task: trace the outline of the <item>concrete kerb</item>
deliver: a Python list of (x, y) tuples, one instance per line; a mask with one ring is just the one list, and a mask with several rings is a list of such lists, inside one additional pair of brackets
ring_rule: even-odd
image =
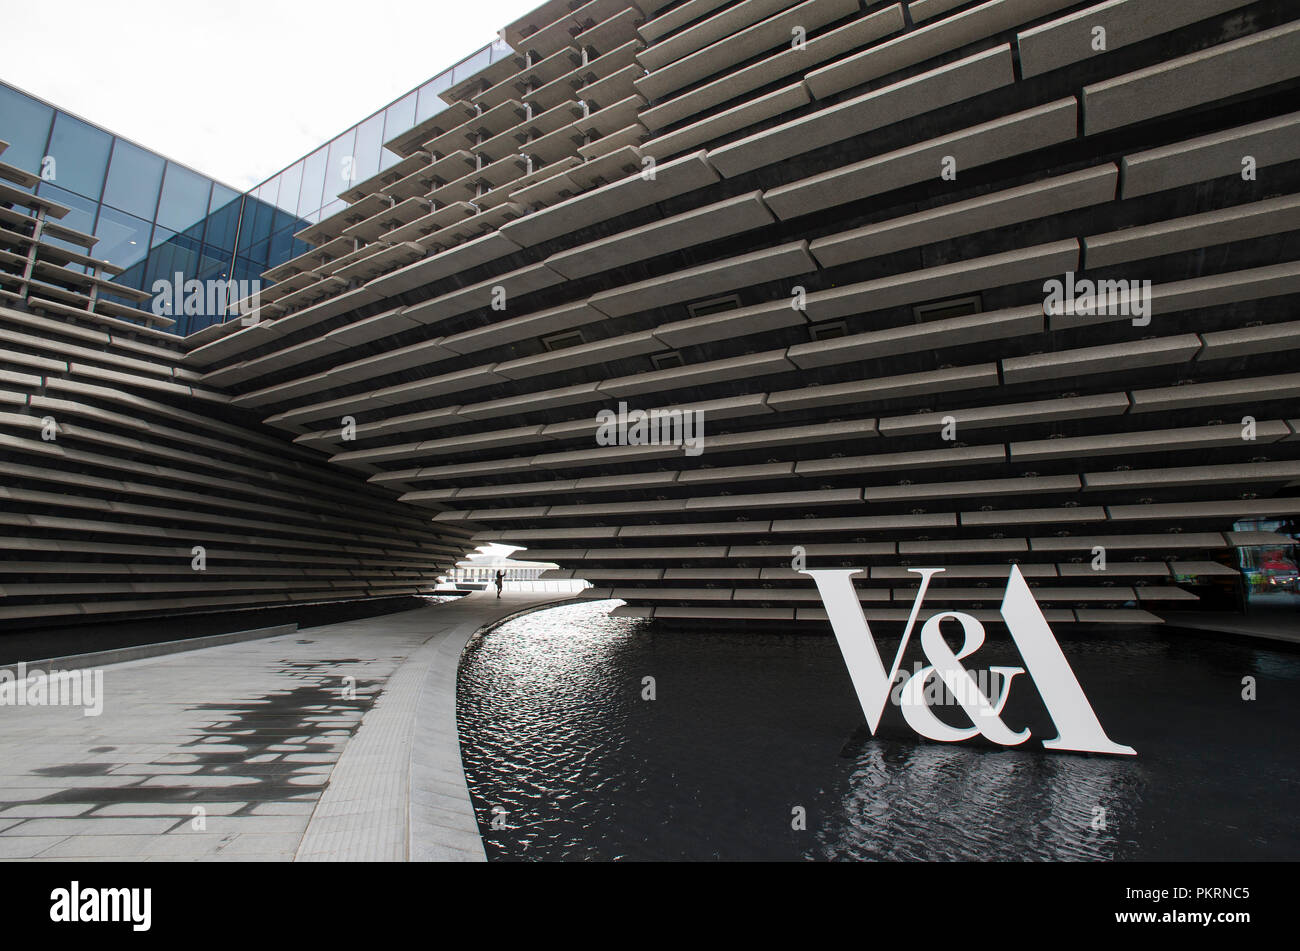
[[(51, 670), (73, 670), (95, 668), (160, 656), (295, 633), (298, 629), (298, 623), (287, 624), (236, 632), (203, 636), (66, 656), (23, 662), (23, 669), (28, 675), (46, 673)], [(19, 675), (19, 664), (0, 665), (0, 671), (10, 671), (16, 679)]]

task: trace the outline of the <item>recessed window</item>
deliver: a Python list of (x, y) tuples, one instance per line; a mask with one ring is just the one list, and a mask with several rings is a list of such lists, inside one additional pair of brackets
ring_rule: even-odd
[(809, 327), (809, 333), (811, 340), (816, 341), (827, 340), (847, 336), (847, 328), (844, 321), (834, 321), (814, 324)]
[(581, 332), (577, 330), (573, 330), (555, 334), (542, 338), (543, 346), (549, 351), (556, 351), (580, 345), (585, 342)]
[(977, 295), (968, 297), (957, 298), (920, 305), (913, 308), (914, 318), (919, 321), (931, 321), (976, 314), (982, 312), (981, 298)]
[(740, 305), (739, 297), (735, 294), (696, 302), (688, 305), (688, 311), (691, 317), (701, 317), (729, 310), (738, 309)]
[(676, 351), (671, 351), (665, 353), (652, 355), (651, 360), (656, 370), (664, 370), (684, 366), (685, 362), (680, 352)]

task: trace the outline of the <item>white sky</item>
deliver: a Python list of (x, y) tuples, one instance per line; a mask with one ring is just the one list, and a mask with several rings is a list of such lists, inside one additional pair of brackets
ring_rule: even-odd
[(242, 191), (255, 185), (494, 39), (498, 30), (540, 4), (541, 0), (68, 0), (25, 2), (4, 0), (5, 42), (0, 78), (67, 111)]

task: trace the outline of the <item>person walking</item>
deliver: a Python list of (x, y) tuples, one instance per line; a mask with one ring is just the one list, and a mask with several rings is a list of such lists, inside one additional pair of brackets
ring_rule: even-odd
[(495, 580), (497, 591), (497, 599), (501, 598), (504, 580), (504, 574), (502, 570), (498, 570), (496, 573)]

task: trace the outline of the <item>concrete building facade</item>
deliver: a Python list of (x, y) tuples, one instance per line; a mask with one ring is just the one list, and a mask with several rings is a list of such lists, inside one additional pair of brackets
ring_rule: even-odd
[[(1300, 457), (1297, 387), (1300, 191), (1300, 9), (1281, 1), (845, 0), (553, 0), (502, 30), (511, 51), (440, 92), (447, 106), (384, 144), (402, 159), (340, 194), (344, 206), (296, 233), (312, 249), (270, 270), (255, 313), (179, 338), (15, 285), (1, 312), (9, 550), (0, 555), (6, 619), (101, 611), (198, 609), (202, 598), (319, 597), (324, 583), (357, 595), (419, 588), (471, 546), (502, 541), (593, 585), (585, 597), (623, 599), (619, 614), (708, 623), (825, 624), (815, 587), (796, 567), (855, 567), (868, 619), (906, 619), (919, 567), (944, 567), (926, 601), (994, 619), (1010, 564), (1019, 564), (1052, 622), (1156, 623), (1170, 609), (1241, 609), (1243, 549), (1292, 563)], [(39, 263), (41, 221), (57, 210), (4, 193), (22, 228), (12, 254)], [(189, 550), (217, 532), (240, 579), (191, 571)], [(194, 497), (156, 498), (184, 470)]]

